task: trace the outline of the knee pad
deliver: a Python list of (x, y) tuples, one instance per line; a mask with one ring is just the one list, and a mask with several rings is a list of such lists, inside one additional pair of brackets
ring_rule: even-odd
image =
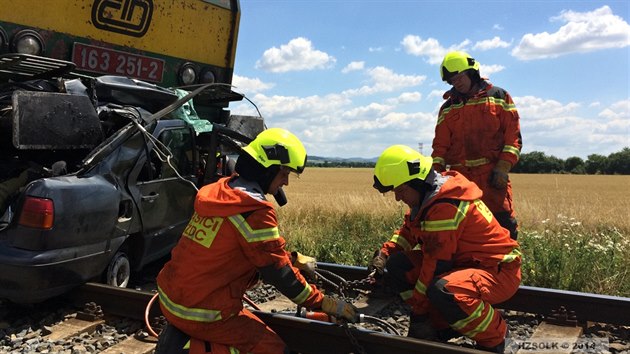
[(427, 287), (426, 295), (432, 305), (444, 318), (450, 325), (469, 316), (459, 307), (454, 295), (446, 288), (448, 281), (443, 278), (438, 278)]

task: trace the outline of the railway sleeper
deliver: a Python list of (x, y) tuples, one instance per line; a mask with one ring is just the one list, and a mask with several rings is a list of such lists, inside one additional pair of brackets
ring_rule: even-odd
[(63, 340), (81, 335), (83, 333), (91, 333), (106, 322), (104, 319), (100, 319), (92, 321), (74, 318), (70, 318), (65, 321), (55, 325), (50, 328), (51, 333), (43, 337), (44, 340), (54, 341)]
[[(510, 301), (498, 307), (505, 311), (511, 328), (516, 327), (515, 331), (510, 333), (514, 340), (523, 340), (550, 337), (549, 326), (558, 321), (572, 326), (569, 333), (562, 332), (563, 339), (576, 338), (583, 342), (585, 337), (590, 340), (589, 335), (604, 336), (615, 333), (615, 337), (611, 338), (610, 347), (613, 353), (624, 352), (630, 348), (627, 341), (628, 336), (623, 336), (623, 328), (627, 328), (627, 317), (620, 316), (630, 304), (630, 299), (537, 288), (521, 287), (516, 296)], [(265, 307), (262, 312), (254, 311), (257, 315), (290, 341), (297, 340), (290, 344), (308, 353), (324, 353), (326, 346), (329, 350), (331, 345), (344, 349), (352, 350), (348, 343), (348, 336), (336, 326), (324, 323), (319, 325), (295, 317), (296, 307), (287, 307), (288, 299), (276, 299), (267, 304), (262, 298), (274, 295), (264, 291), (264, 295), (257, 299), (259, 305)], [(356, 338), (361, 345), (374, 343), (379, 349), (374, 352), (380, 352), (382, 341), (390, 348), (404, 348), (413, 352), (424, 345), (434, 345), (429, 352), (450, 353), (472, 351), (465, 343), (463, 348), (460, 343), (452, 343), (448, 345), (437, 343), (419, 343), (411, 338), (390, 336), (385, 333), (353, 332)], [(602, 325), (599, 332), (586, 327), (583, 334), (575, 333), (575, 322), (572, 313), (558, 316), (551, 316), (552, 309), (559, 309), (561, 304), (565, 304), (571, 309), (575, 309), (581, 325), (583, 317), (624, 324), (619, 329), (613, 325)], [(139, 301), (145, 305), (125, 306), (124, 313), (131, 317), (139, 315), (137, 309), (146, 305), (148, 295), (128, 290), (123, 296), (117, 288), (115, 296), (113, 292), (108, 297), (101, 297), (98, 301), (105, 304), (104, 308), (120, 306), (122, 296)], [(601, 310), (595, 314), (585, 312), (583, 308), (595, 306)], [(297, 341), (303, 331), (309, 331), (304, 343)], [(376, 299), (365, 298), (366, 307), (374, 306)], [(357, 307), (361, 307), (361, 296), (353, 298)], [(84, 290), (95, 290), (102, 287), (93, 285)], [(295, 331), (300, 326), (304, 326), (297, 335)], [(113, 297), (117, 299), (114, 304), (109, 303)], [(308, 350), (309, 344), (317, 348)], [(108, 293), (109, 289), (98, 289)], [(531, 316), (518, 315), (531, 313)], [(534, 332), (541, 333), (533, 337)], [(371, 342), (377, 337), (379, 341)], [(272, 312), (283, 312), (276, 315)], [(78, 296), (85, 300), (86, 296)], [(287, 314), (291, 316), (275, 316)], [(367, 313), (367, 309), (361, 311)]]

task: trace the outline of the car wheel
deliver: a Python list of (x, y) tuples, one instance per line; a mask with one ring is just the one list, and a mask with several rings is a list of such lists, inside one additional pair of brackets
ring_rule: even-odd
[(125, 252), (118, 251), (111, 260), (108, 266), (107, 271), (105, 275), (105, 279), (107, 284), (113, 286), (125, 288), (128, 284), (130, 279), (131, 273), (131, 267), (129, 258)]

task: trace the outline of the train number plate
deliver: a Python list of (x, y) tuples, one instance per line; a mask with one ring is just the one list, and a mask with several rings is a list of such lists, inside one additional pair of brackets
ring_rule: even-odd
[(78, 69), (90, 72), (125, 76), (153, 82), (161, 82), (164, 68), (164, 61), (160, 59), (139, 55), (81, 43), (74, 43), (72, 58)]

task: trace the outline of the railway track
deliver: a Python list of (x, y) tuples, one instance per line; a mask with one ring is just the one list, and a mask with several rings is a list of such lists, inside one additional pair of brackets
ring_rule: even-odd
[[(153, 297), (153, 292), (109, 287), (101, 284), (89, 283), (59, 299), (69, 308), (64, 320), (36, 333), (38, 342), (62, 343), (64, 339), (71, 342), (89, 333), (104, 332), (104, 338), (91, 341), (103, 344), (98, 348), (86, 348), (86, 352), (138, 354), (152, 353), (157, 340), (148, 334), (144, 324), (146, 318), (157, 328), (161, 314), (156, 303), (146, 312), (147, 305)], [(275, 299), (268, 301), (258, 300), (253, 311), (282, 337), (292, 350), (301, 353), (438, 353), (483, 353), (466, 346), (419, 340), (406, 337), (402, 330), (396, 331), (391, 314), (387, 314), (387, 327), (381, 321), (345, 326), (297, 317), (295, 305), (281, 296), (274, 295)], [(506, 319), (510, 321), (510, 313), (521, 313), (536, 314), (537, 329), (527, 335), (531, 342), (547, 340), (553, 338), (575, 339), (575, 344), (589, 323), (607, 323), (630, 335), (630, 298), (624, 298), (522, 286), (512, 300), (496, 306), (506, 312)], [(397, 297), (371, 298), (360, 292), (353, 300), (362, 313), (376, 318), (389, 306), (396, 306)], [(364, 279), (366, 275), (365, 267), (352, 267), (323, 263), (318, 263), (319, 270), (336, 274), (350, 283)], [(118, 335), (106, 332), (103, 328), (120, 326), (123, 322), (127, 333)], [(630, 352), (630, 344), (621, 344), (617, 349), (606, 347), (612, 353)], [(558, 351), (545, 351), (566, 353), (591, 352), (564, 348)], [(510, 351), (514, 353), (531, 353), (536, 352), (523, 347)], [(34, 341), (36, 336), (32, 335), (23, 342)], [(397, 315), (404, 318), (405, 314), (401, 309)], [(407, 326), (403, 319), (401, 327)], [(75, 353), (71, 349), (68, 354)]]
[[(510, 310), (549, 315), (563, 307), (574, 315), (578, 321), (584, 321), (601, 322), (626, 326), (630, 326), (630, 298), (575, 292), (526, 286), (521, 286), (515, 295), (508, 301), (496, 306), (500, 308)], [(318, 263), (318, 267), (332, 272), (350, 281), (364, 279), (367, 271), (362, 267), (345, 266), (327, 263)]]

